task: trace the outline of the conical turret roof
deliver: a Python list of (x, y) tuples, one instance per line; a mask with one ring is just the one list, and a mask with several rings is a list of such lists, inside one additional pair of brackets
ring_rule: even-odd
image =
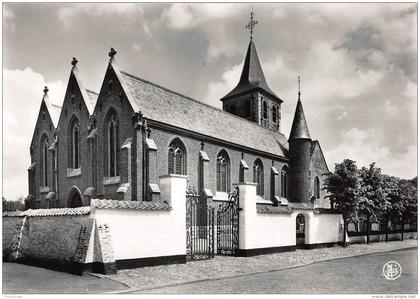
[(222, 100), (256, 89), (260, 89), (264, 91), (272, 96), (276, 99), (282, 102), (282, 101), (269, 87), (267, 83), (260, 63), (255, 45), (252, 39), (249, 44), (244, 63), (242, 72), (239, 83), (237, 85), (234, 89), (221, 99)]
[(303, 107), (299, 95), (299, 97), (296, 108), (292, 126), (290, 134), (289, 141), (299, 139), (311, 139), (309, 132), (309, 131), (304, 113)]

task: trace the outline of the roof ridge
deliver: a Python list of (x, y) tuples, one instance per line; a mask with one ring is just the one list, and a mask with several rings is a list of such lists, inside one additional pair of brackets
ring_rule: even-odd
[(286, 139), (286, 135), (280, 132), (274, 132), (267, 129), (263, 128), (256, 123), (252, 121), (243, 118), (230, 113), (225, 111), (221, 109), (205, 103), (175, 91), (148, 80), (142, 78), (122, 70), (120, 70), (121, 73), (133, 78), (139, 80), (157, 87), (169, 92), (175, 94), (184, 98), (205, 106), (206, 106), (212, 109), (223, 113), (229, 116), (248, 123), (254, 125), (254, 126), (268, 131), (271, 133), (283, 135)]

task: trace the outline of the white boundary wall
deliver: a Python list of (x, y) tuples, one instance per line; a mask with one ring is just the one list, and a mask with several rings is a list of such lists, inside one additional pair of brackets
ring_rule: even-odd
[(295, 222), (298, 214), (303, 214), (305, 218), (305, 244), (314, 244), (331, 243), (342, 242), (343, 225), (342, 214), (317, 214), (312, 211), (308, 210), (295, 210), (292, 215)]
[(239, 207), (242, 208), (239, 215), (239, 249), (250, 249), (276, 247), (294, 246), (296, 244), (295, 221), (295, 217), (289, 214), (261, 214), (257, 213), (256, 198), (256, 183), (242, 183), (237, 185), (239, 188)]
[(239, 217), (239, 249), (251, 249), (296, 246), (296, 216), (301, 213), (305, 216), (305, 244), (311, 244), (333, 243), (342, 242), (343, 224), (342, 216), (338, 214), (317, 214), (310, 210), (294, 210), (292, 214), (273, 214), (257, 213), (256, 183), (242, 183), (236, 184), (239, 189), (239, 206), (241, 209)]
[(186, 255), (186, 177), (177, 175), (166, 176), (160, 177), (161, 200), (166, 201), (171, 204), (173, 210), (141, 210), (119, 209), (95, 209), (95, 215), (97, 226), (101, 225), (108, 224), (111, 236), (114, 252), (115, 260), (134, 259), (163, 256)]

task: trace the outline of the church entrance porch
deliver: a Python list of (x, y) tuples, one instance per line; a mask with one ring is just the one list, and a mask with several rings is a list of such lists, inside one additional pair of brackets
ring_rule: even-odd
[(304, 248), (305, 246), (305, 216), (302, 214), (298, 214), (296, 217), (296, 247), (299, 248)]

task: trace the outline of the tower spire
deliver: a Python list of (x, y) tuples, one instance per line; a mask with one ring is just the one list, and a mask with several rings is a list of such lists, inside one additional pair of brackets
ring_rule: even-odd
[(258, 20), (257, 22), (254, 18), (254, 14), (252, 10), (250, 14), (250, 19), (249, 23), (244, 27), (250, 31), (250, 38), (251, 42), (253, 38), (253, 30), (256, 25), (257, 23), (258, 25)]

